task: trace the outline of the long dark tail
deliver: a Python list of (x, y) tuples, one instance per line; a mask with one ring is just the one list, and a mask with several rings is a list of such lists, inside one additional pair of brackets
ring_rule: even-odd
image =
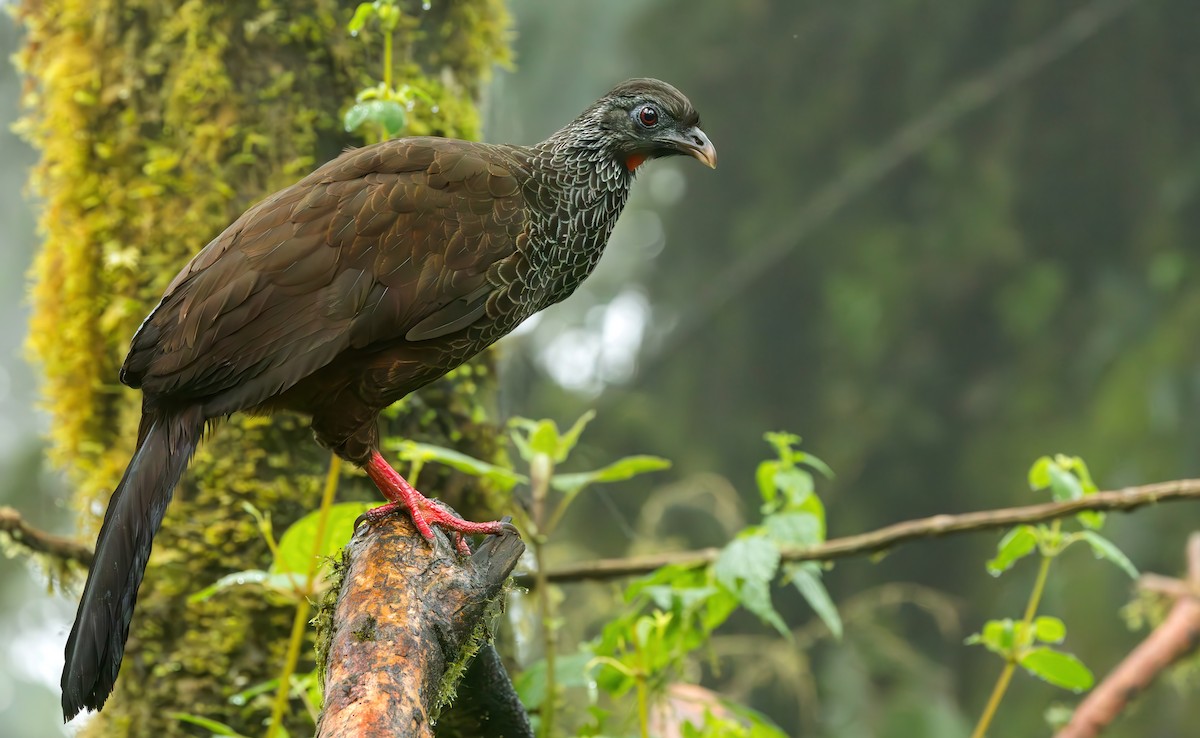
[(151, 550), (153, 538), (160, 526), (173, 492), (202, 435), (205, 422), (200, 408), (192, 407), (178, 413), (143, 415), (140, 444), (110, 500), (97, 541), (94, 558), (65, 651), (65, 665), (61, 680), (63, 716), (68, 721), (85, 708), (100, 710), (113, 688), (121, 663), (138, 592)]

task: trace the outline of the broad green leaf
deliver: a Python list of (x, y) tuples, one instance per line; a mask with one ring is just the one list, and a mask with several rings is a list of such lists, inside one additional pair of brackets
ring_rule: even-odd
[(1020, 559), (1030, 554), (1037, 548), (1038, 536), (1036, 529), (1028, 525), (1021, 525), (1010, 530), (1000, 541), (997, 548), (997, 555), (986, 563), (987, 571), (994, 576), (998, 576), (1012, 567)]
[(393, 446), (404, 460), (410, 462), (420, 461), (440, 463), (465, 473), (488, 480), (504, 490), (511, 490), (515, 485), (529, 482), (527, 477), (507, 468), (488, 463), (457, 451), (434, 445), (403, 441)]
[(1102, 528), (1106, 519), (1105, 513), (1097, 511), (1084, 511), (1076, 514), (1076, 518), (1083, 526), (1094, 530), (1098, 530)]
[(782, 546), (808, 546), (820, 543), (823, 539), (823, 528), (822, 521), (816, 516), (807, 512), (782, 512), (768, 516), (764, 522), (764, 527), (770, 537)]
[(534, 423), (529, 432), (528, 439), (529, 445), (534, 454), (543, 454), (553, 459), (559, 444), (559, 434), (555, 423), (550, 420), (541, 420)]
[(1132, 578), (1137, 579), (1138, 571), (1127, 556), (1112, 542), (1094, 531), (1088, 530), (1077, 534), (1089, 544), (1096, 558), (1101, 559), (1106, 559), (1117, 565)]
[(374, 2), (363, 2), (358, 5), (352, 18), (348, 24), (347, 29), (352, 35), (356, 35), (364, 27), (366, 23), (375, 13)]
[(346, 131), (352, 132), (367, 124), (381, 125), (389, 138), (403, 130), (406, 124), (406, 112), (403, 105), (397, 101), (388, 99), (369, 99), (355, 104), (344, 114), (343, 123)]
[(702, 604), (708, 599), (722, 591), (715, 586), (695, 587), (680, 587), (663, 585), (647, 586), (640, 592), (646, 597), (658, 608), (662, 610), (687, 610), (695, 608)]
[(1049, 468), (1053, 464), (1053, 460), (1048, 456), (1042, 456), (1035, 461), (1028, 474), (1028, 480), (1030, 488), (1034, 491), (1037, 491), (1049, 487), (1051, 483)]
[(1035, 635), (1037, 640), (1048, 643), (1061, 643), (1066, 635), (1066, 630), (1064, 622), (1058, 618), (1050, 616), (1039, 616), (1034, 620), (1033, 625)]
[(843, 633), (843, 625), (838, 611), (822, 581), (822, 572), (819, 566), (811, 561), (798, 564), (787, 567), (787, 574), (797, 589), (829, 629), (835, 639), (841, 640)]
[(607, 483), (627, 480), (640, 474), (667, 469), (672, 465), (668, 460), (658, 457), (646, 455), (637, 455), (623, 458), (598, 470), (586, 472), (554, 475), (551, 480), (551, 485), (556, 489), (570, 495), (576, 494), (588, 485), (599, 483)]
[(359, 102), (346, 111), (343, 117), (343, 123), (344, 129), (348, 132), (354, 132), (366, 122), (369, 114), (370, 110), (365, 103)]
[(525, 418), (515, 417), (508, 420), (509, 435), (521, 458), (528, 462), (533, 458), (534, 452), (529, 443), (529, 435), (535, 425), (534, 421)]
[(802, 505), (814, 493), (814, 483), (811, 473), (805, 470), (794, 467), (785, 467), (777, 471), (773, 480), (776, 487), (785, 496), (782, 505), (785, 509), (793, 509)]
[(1084, 494), (1080, 481), (1073, 473), (1057, 464), (1051, 464), (1048, 468), (1050, 480), (1050, 487), (1053, 499), (1057, 501), (1068, 501), (1081, 498)]
[(1038, 647), (1026, 652), (1019, 660), (1020, 665), (1032, 674), (1049, 683), (1078, 693), (1090, 689), (1094, 682), (1094, 678), (1090, 670), (1073, 655), (1046, 647)]
[(764, 534), (756, 533), (735, 539), (724, 548), (713, 566), (714, 575), (721, 584), (737, 596), (743, 606), (777, 629), (781, 634), (790, 638), (790, 632), (773, 606), (770, 594), (770, 586), (779, 565), (780, 557), (778, 545)]
[(776, 499), (778, 495), (778, 490), (775, 483), (775, 477), (781, 466), (780, 462), (773, 460), (760, 462), (756, 471), (756, 481), (762, 499), (764, 503), (763, 507), (764, 515), (777, 510)]
[(1015, 636), (1015, 625), (1013, 620), (1009, 619), (987, 621), (980, 633), (973, 634), (964, 641), (968, 645), (982, 645), (989, 650), (1005, 657), (1014, 650)]
[(338, 552), (348, 543), (354, 532), (354, 523), (361, 514), (376, 506), (372, 503), (348, 502), (331, 505), (324, 533), (324, 540), (314, 549), (320, 511), (315, 511), (304, 516), (286, 530), (279, 540), (279, 551), (269, 570), (274, 574), (296, 573), (306, 575), (314, 555), (319, 558), (331, 556)]
[(195, 725), (209, 731), (213, 736), (221, 736), (229, 738), (248, 738), (231, 727), (218, 721), (191, 714), (179, 712), (174, 712), (169, 716), (181, 722)]
[(1093, 479), (1087, 466), (1083, 459), (1079, 457), (1071, 457), (1071, 467), (1075, 474), (1079, 479), (1085, 494), (1092, 494), (1098, 491)]
[(564, 462), (574, 448), (581, 434), (587, 425), (595, 416), (595, 410), (589, 410), (578, 419), (566, 433), (563, 434), (559, 437), (554, 459), (558, 462)]

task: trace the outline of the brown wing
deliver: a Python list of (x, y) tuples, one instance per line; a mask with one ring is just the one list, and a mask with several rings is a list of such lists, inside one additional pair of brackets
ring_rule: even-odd
[(200, 252), (169, 286), (162, 300), (137, 333), (121, 374), (122, 381), (151, 395), (203, 402), (213, 415), (256, 406), (332, 361), (341, 352), (392, 342), (429, 340), (463, 329), (485, 316), (487, 298), (505, 286), (487, 281), (488, 267), (513, 255), (525, 222), (520, 183), (524, 173), (520, 163), (502, 148), (431, 138), (393, 141), (349, 152), (252, 208)]

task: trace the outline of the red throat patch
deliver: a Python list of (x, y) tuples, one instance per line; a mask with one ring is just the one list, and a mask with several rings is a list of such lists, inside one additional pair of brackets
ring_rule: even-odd
[(646, 161), (647, 155), (643, 153), (635, 153), (628, 156), (625, 160), (625, 165), (630, 172), (634, 172), (642, 164)]

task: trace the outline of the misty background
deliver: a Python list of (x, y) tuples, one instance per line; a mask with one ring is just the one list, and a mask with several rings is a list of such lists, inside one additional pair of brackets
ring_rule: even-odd
[[(630, 482), (575, 503), (558, 556), (580, 558), (722, 544), (729, 532), (713, 515), (714, 500), (732, 501), (736, 526), (756, 520), (755, 465), (770, 454), (763, 431), (789, 429), (838, 473), (818, 490), (827, 503), (831, 538), (919, 516), (1038, 502), (1024, 478), (1035, 457), (1056, 452), (1083, 455), (1101, 489), (1199, 475), (1200, 270), (1200, 5), (1187, 1), (1097, 2), (854, 0), (843, 2), (617, 0), (595, 3), (514, 0), (516, 68), (496, 75), (485, 104), (486, 140), (534, 143), (563, 124), (613, 84), (632, 75), (664, 78), (691, 97), (720, 156), (715, 173), (684, 159), (650, 163), (643, 172), (599, 271), (570, 300), (537, 316), (501, 344), (503, 413), (570, 422), (591, 406), (599, 409), (576, 463), (647, 452), (674, 460), (671, 472)], [(848, 618), (846, 640), (801, 650), (744, 613), (727, 630), (754, 648), (721, 652), (722, 673), (703, 672), (704, 682), (765, 712), (791, 734), (834, 736), (963, 736), (978, 715), (1000, 667), (999, 659), (961, 641), (989, 618), (1019, 616), (1035, 573), (1028, 564), (997, 580), (983, 570), (999, 535), (907, 544), (881, 560), (842, 560), (824, 578)], [(22, 194), (34, 153), (11, 132), (22, 83), (8, 64), (0, 67), (0, 313), (0, 499), (38, 526), (62, 533), (74, 530), (60, 480), (42, 467), (36, 373), (22, 357), (37, 205)], [(0, 733), (18, 736), (60, 736), (57, 687), (62, 647), (75, 608), (20, 560), (0, 560)], [(1070, 632), (1065, 645), (1101, 677), (1142, 638), (1119, 614), (1133, 594), (1128, 577), (1079, 549), (1057, 561), (1042, 611), (1064, 618)], [(1143, 571), (1178, 574), (1185, 541), (1200, 516), (1186, 503), (1111, 517), (1106, 532)], [(1109, 736), (1174, 736), (1200, 721), (1200, 707), (1185, 689), (1160, 683)], [(1076, 698), (1018, 673), (999, 717), (996, 735), (1046, 735), (1045, 709)], [(566, 588), (567, 636), (589, 636), (606, 613), (588, 612), (592, 584)], [(780, 590), (775, 603), (790, 625), (813, 619), (801, 598)], [(20, 42), (12, 18), (0, 13), (0, 54), (8, 58)], [(196, 234), (197, 250), (215, 234)]]

